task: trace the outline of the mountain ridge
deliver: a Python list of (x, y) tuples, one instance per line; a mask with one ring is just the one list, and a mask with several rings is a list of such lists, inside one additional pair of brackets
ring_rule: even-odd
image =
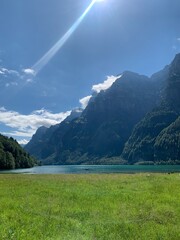
[[(166, 87), (164, 91), (164, 96), (161, 102), (159, 107), (148, 113), (135, 127), (130, 138), (129, 139), (126, 144), (122, 154), (122, 157), (128, 160), (128, 162), (134, 163), (138, 161), (148, 162), (146, 161), (166, 163), (168, 164), (180, 163), (180, 130), (179, 126), (180, 104), (180, 54), (176, 55), (169, 68), (169, 74), (167, 80)], [(171, 155), (169, 154), (171, 151)], [(168, 133), (171, 132), (171, 134)]]
[[(111, 87), (98, 93), (89, 103), (80, 116), (69, 121), (61, 123), (59, 126), (47, 140), (47, 146), (52, 150), (43, 156), (41, 154), (41, 159), (44, 164), (85, 164), (92, 163), (96, 164), (105, 163), (112, 163), (111, 159), (115, 158), (117, 162), (122, 163), (123, 161), (130, 164), (143, 161), (146, 162), (150, 161), (154, 163), (160, 160), (158, 150), (158, 146), (162, 149), (162, 135), (158, 135), (164, 130), (165, 136), (171, 132), (177, 132), (174, 128), (173, 121), (176, 121), (179, 115), (179, 107), (180, 101), (179, 97), (180, 67), (180, 54), (175, 57), (171, 64), (166, 66), (165, 68), (149, 77), (128, 71), (126, 71), (113, 83)], [(148, 150), (148, 146), (153, 152), (147, 156)], [(170, 128), (168, 132), (163, 129), (169, 126)], [(42, 153), (46, 149), (39, 146)], [(33, 149), (29, 147), (29, 152), (33, 154)], [(155, 130), (157, 131), (157, 136), (152, 135)], [(25, 149), (32, 143), (32, 139)], [(147, 147), (138, 147), (143, 144)], [(148, 137), (151, 140), (145, 141)], [(179, 120), (175, 125), (178, 126)], [(139, 150), (142, 154), (138, 155)], [(161, 124), (161, 118), (164, 121)], [(154, 143), (149, 145), (149, 142)]]

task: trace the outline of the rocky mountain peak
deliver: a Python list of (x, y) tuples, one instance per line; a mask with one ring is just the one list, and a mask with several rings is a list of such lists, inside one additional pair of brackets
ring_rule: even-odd
[(171, 64), (170, 71), (171, 76), (179, 76), (180, 78), (180, 53), (178, 54), (177, 54)]
[(41, 136), (46, 132), (48, 128), (44, 126), (42, 126), (38, 128), (36, 134), (37, 132), (38, 136)]
[(70, 115), (65, 119), (66, 122), (71, 121), (76, 118), (80, 117), (83, 111), (83, 109), (79, 108), (74, 109), (72, 110)]

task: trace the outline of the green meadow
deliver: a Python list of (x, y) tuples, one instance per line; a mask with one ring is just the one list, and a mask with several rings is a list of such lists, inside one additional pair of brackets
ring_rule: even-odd
[(98, 239), (109, 240), (119, 240), (123, 239), (132, 240), (140, 239), (149, 240), (171, 240), (180, 239), (180, 174), (147, 174), (106, 174), (88, 175), (34, 175), (4, 174), (0, 175), (0, 240), (42, 240), (94, 240)]

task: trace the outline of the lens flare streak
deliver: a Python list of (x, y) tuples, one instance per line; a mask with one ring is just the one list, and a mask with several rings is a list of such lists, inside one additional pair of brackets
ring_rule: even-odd
[(70, 37), (73, 33), (78, 27), (84, 18), (93, 6), (97, 1), (98, 0), (93, 0), (83, 13), (76, 21), (66, 33), (57, 41), (53, 47), (49, 49), (47, 53), (45, 53), (43, 57), (38, 60), (32, 67), (35, 73), (36, 76), (41, 70), (54, 56), (62, 47)]

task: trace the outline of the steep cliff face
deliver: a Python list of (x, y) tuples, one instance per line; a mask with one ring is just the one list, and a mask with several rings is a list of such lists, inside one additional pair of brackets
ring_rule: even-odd
[(139, 75), (131, 72), (125, 72), (108, 90), (100, 92), (89, 104), (80, 118), (70, 124), (70, 128), (63, 137), (63, 143), (57, 154), (56, 158), (58, 162), (76, 161), (85, 162), (89, 159), (107, 157), (118, 156), (122, 152), (124, 145), (128, 138), (134, 126), (143, 116), (155, 106), (158, 101), (158, 96), (154, 90), (154, 86), (148, 77)]
[(178, 113), (180, 113), (180, 54), (177, 54), (170, 67), (169, 76), (167, 83), (166, 93), (165, 98), (165, 104)]
[(44, 146), (44, 141), (46, 133), (48, 129), (49, 128), (47, 128), (43, 126), (39, 128), (33, 136), (30, 142), (26, 145), (25, 145), (24, 149), (29, 152), (34, 156), (35, 156), (39, 159), (41, 159), (41, 148), (45, 147)]
[[(149, 78), (145, 76), (126, 71), (113, 84), (110, 88), (93, 96), (85, 110), (78, 117), (71, 116), (61, 123), (48, 129), (43, 128), (38, 131), (26, 147), (29, 152), (39, 158), (46, 164), (79, 164), (86, 163), (100, 164), (104, 158), (103, 163), (112, 163), (111, 159), (114, 157), (124, 159), (130, 164), (142, 161), (174, 163), (180, 158), (179, 153), (179, 144), (180, 140), (179, 131), (180, 95), (180, 54), (175, 57), (171, 64)], [(168, 149), (171, 149), (167, 155)]]
[(70, 122), (74, 119), (79, 117), (82, 113), (82, 109), (74, 109), (76, 110), (72, 110), (71, 114), (61, 123), (56, 125), (54, 125), (49, 128), (43, 126), (39, 128), (38, 129), (30, 141), (24, 148), (34, 156), (40, 160), (48, 158), (50, 156), (56, 152), (57, 146), (56, 148), (57, 142), (57, 138), (59, 143), (60, 142), (63, 135), (67, 130)]
[(179, 126), (180, 104), (180, 54), (178, 54), (170, 65), (168, 77), (166, 81), (166, 87), (164, 92), (164, 96), (159, 107), (155, 109), (151, 112), (147, 114), (143, 120), (135, 127), (133, 132), (126, 144), (122, 154), (122, 157), (128, 160), (128, 162), (133, 163), (140, 161), (164, 162), (175, 163), (180, 159), (179, 150), (179, 145), (180, 137)]

